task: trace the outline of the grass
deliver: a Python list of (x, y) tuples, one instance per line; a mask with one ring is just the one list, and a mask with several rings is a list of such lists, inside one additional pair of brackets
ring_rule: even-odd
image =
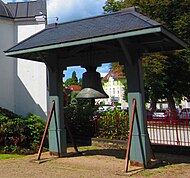
[(143, 173), (139, 174), (145, 177), (150, 177), (154, 175), (154, 173), (150, 173), (146, 172), (147, 173)]
[(0, 154), (0, 159), (5, 159), (16, 158), (20, 158), (24, 157), (24, 155), (14, 154)]
[(77, 148), (80, 150), (78, 151), (82, 151), (95, 150), (99, 150), (104, 149), (99, 147), (93, 146), (81, 146)]

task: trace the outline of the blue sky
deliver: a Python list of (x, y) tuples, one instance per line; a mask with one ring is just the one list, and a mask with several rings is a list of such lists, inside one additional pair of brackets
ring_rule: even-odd
[[(64, 22), (79, 19), (103, 14), (103, 7), (105, 4), (106, 0), (47, 0), (48, 21), (50, 23), (55, 22), (55, 18), (53, 17), (58, 17), (58, 22)], [(71, 77), (73, 71), (76, 71), (78, 79), (79, 78), (81, 78), (83, 73), (86, 71), (84, 68), (76, 67), (68, 67), (66, 71), (64, 71), (65, 76), (64, 80)], [(103, 76), (108, 73), (109, 69), (109, 64), (103, 64), (102, 67), (98, 67), (97, 71), (101, 73)], [(19, 2), (26, 1), (28, 0), (2, 0), (5, 2)]]
[[(103, 7), (105, 4), (106, 0), (59, 0), (48, 0), (48, 15), (50, 20), (52, 21), (53, 18), (51, 17), (58, 17), (59, 19), (58, 23), (59, 22), (64, 22), (79, 19), (103, 14)], [(78, 78), (82, 78), (82, 72), (83, 74), (86, 70), (84, 68), (78, 67), (68, 67), (66, 71), (64, 71), (65, 76), (64, 81), (72, 76), (72, 72), (75, 71), (76, 71), (77, 75)], [(104, 75), (107, 74), (109, 70), (109, 64), (103, 64), (102, 67), (98, 67), (97, 71), (101, 73), (102, 76), (106, 76)]]

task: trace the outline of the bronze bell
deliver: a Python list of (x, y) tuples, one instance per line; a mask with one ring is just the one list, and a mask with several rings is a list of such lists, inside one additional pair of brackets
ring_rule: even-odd
[(82, 82), (82, 89), (79, 93), (76, 98), (95, 98), (93, 99), (100, 98), (107, 98), (109, 97), (105, 92), (102, 87), (100, 73), (96, 72), (96, 67), (88, 67), (86, 68), (87, 72), (83, 73)]

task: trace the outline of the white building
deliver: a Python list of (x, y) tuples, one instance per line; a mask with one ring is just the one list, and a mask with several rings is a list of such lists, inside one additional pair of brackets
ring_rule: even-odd
[(96, 101), (100, 102), (104, 102), (106, 105), (110, 105), (114, 103), (115, 102), (121, 104), (123, 106), (128, 106), (128, 104), (124, 99), (125, 85), (127, 81), (126, 82), (126, 77), (122, 75), (120, 75), (116, 72), (114, 72), (110, 70), (108, 74), (104, 77), (103, 76), (102, 82), (103, 88), (106, 93), (109, 97), (110, 98), (104, 99), (100, 99)]
[[(37, 62), (33, 62), (20, 59), (16, 59), (10, 58), (5, 56), (3, 51), (5, 51), (19, 42), (45, 28), (46, 22), (46, 18), (40, 18), (41, 17), (46, 17), (46, 0), (39, 0), (27, 2), (15, 2), (6, 4), (0, 0), (0, 107), (8, 109), (18, 114), (25, 116), (29, 113), (33, 113), (45, 117), (47, 113), (47, 77), (45, 64)], [(42, 21), (40, 23), (38, 22), (39, 18)]]

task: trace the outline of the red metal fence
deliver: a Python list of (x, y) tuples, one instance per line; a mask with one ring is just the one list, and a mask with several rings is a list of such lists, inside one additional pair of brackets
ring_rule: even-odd
[(166, 121), (158, 120), (160, 121), (148, 120), (147, 123), (147, 129), (149, 134), (150, 140), (152, 144), (162, 145), (166, 145), (185, 146), (190, 146), (190, 140), (189, 135), (190, 137), (190, 125), (188, 120), (174, 119), (176, 120), (168, 118)]
[[(172, 115), (169, 116), (165, 118), (147, 118), (147, 128), (149, 135), (151, 143), (151, 144), (156, 145), (164, 145), (185, 146), (190, 146), (190, 117), (182, 118)], [(105, 118), (104, 122), (107, 122), (107, 127), (103, 129), (103, 128), (100, 127), (100, 123), (101, 117), (96, 117), (94, 121), (95, 136), (99, 136), (100, 137), (105, 134), (108, 130), (113, 132), (114, 128), (111, 127), (115, 127), (115, 131), (116, 129), (117, 131), (118, 125), (123, 125), (124, 120), (125, 121), (124, 125), (126, 125), (126, 120), (129, 118), (127, 118), (123, 120), (116, 120), (118, 121), (114, 124), (110, 125), (110, 120)], [(128, 137), (128, 129), (124, 131), (126, 132), (120, 132), (115, 133), (113, 138), (118, 138), (119, 139), (118, 133), (120, 134), (124, 134), (123, 137), (125, 140), (127, 135)], [(122, 139), (121, 137), (120, 135), (120, 139)]]

